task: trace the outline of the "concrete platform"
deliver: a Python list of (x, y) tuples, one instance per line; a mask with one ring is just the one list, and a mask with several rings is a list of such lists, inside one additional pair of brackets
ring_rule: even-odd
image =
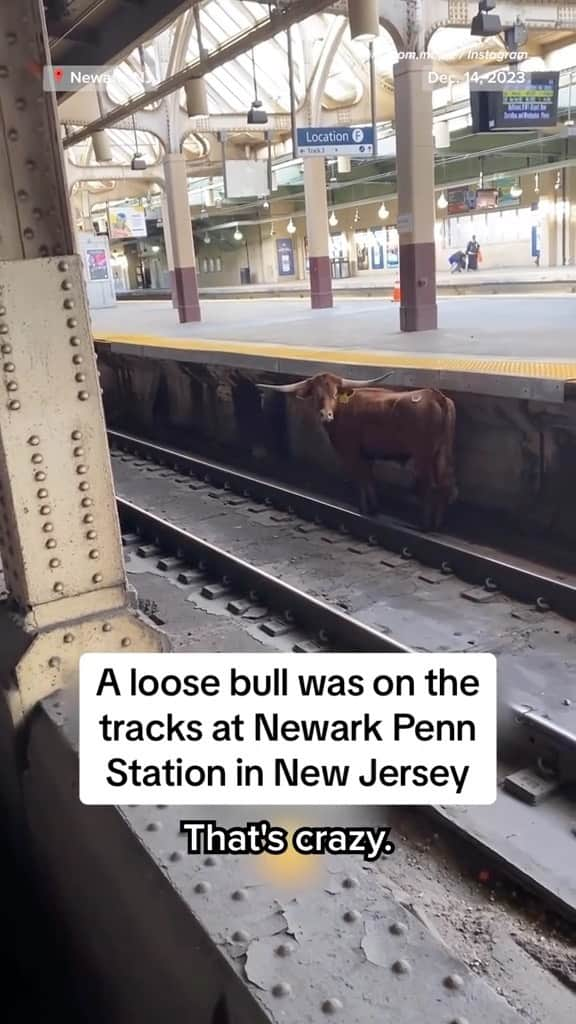
[[(576, 291), (576, 267), (536, 268), (482, 268), (475, 272), (464, 272), (455, 274), (442, 269), (437, 272), (437, 287), (439, 295), (484, 294), (569, 294)], [(239, 299), (246, 300), (265, 297), (307, 297), (309, 286), (308, 280), (295, 280), (261, 284), (204, 286), (200, 288), (200, 298), (205, 299)], [(391, 297), (394, 283), (398, 277), (398, 270), (368, 271), (346, 279), (333, 281), (333, 287), (336, 294), (365, 297), (370, 295)], [(117, 295), (121, 301), (135, 299), (139, 300), (170, 299), (170, 290), (139, 289)]]
[(216, 301), (203, 304), (203, 323), (180, 324), (170, 302), (124, 302), (111, 309), (93, 311), (94, 338), (135, 354), (303, 375), (330, 368), (350, 377), (362, 366), (361, 377), (377, 373), (384, 367), (398, 368), (399, 373), (393, 382), (405, 387), (433, 381), (459, 389), (545, 400), (564, 400), (565, 384), (576, 379), (575, 299), (566, 296), (530, 297), (495, 297), (439, 299), (440, 325), (439, 330), (406, 334), (399, 331), (398, 305), (386, 300), (340, 298), (333, 309), (312, 311), (304, 299), (261, 299), (249, 304)]

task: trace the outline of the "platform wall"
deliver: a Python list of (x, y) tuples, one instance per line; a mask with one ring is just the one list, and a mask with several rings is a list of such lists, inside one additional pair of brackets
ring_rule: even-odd
[[(253, 469), (272, 472), (329, 494), (346, 497), (346, 480), (327, 438), (314, 417), (306, 414), (306, 404), (274, 393), (264, 399), (253, 381), (286, 382), (295, 378), (188, 362), (120, 354), (98, 345), (100, 371), (109, 426), (208, 454), (231, 458)], [(449, 391), (457, 407), (456, 468), (460, 502), (531, 535), (549, 534), (556, 540), (576, 539), (576, 520), (572, 511), (576, 497), (576, 402), (544, 402)], [(381, 483), (384, 505), (388, 497), (413, 502), (411, 471), (390, 463), (377, 463), (376, 476)]]

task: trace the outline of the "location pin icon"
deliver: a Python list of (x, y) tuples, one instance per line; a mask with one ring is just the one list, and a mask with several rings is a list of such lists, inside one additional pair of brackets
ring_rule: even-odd
[(60, 68), (55, 68), (53, 72), (54, 78), (56, 82), (60, 82), (62, 80), (63, 76), (63, 70)]

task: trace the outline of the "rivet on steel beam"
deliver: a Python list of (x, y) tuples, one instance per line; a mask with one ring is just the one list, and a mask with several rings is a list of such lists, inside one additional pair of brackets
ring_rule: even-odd
[(65, 272), (69, 270), (69, 266), (68, 262), (64, 261), (62, 261), (58, 264), (58, 268), (61, 272)]
[(43, 212), (41, 208), (35, 207), (32, 211), (32, 216), (33, 216), (35, 220), (40, 220), (43, 216)]
[(73, 286), (72, 282), (66, 279), (62, 282), (61, 286), (62, 290), (67, 291), (71, 291)]
[(87, 481), (81, 481), (79, 485), (79, 490), (84, 492), (88, 490), (89, 490), (89, 485)]
[(22, 201), (23, 201), (29, 198), (27, 190), (21, 189), (17, 191), (17, 198)]
[(1, 66), (0, 67), (0, 78), (7, 78), (8, 76), (8, 67), (3, 65)]
[(31, 171), (35, 170), (37, 166), (36, 162), (32, 159), (27, 159), (25, 162), (25, 166), (27, 170)]
[(83, 357), (79, 354), (75, 353), (73, 356), (72, 360), (73, 364), (78, 365), (82, 363), (83, 361)]
[(213, 855), (209, 855), (204, 859), (203, 864), (209, 867), (216, 867), (220, 866), (220, 860), (217, 856)]
[(80, 391), (78, 394), (78, 399), (81, 401), (86, 401), (89, 397), (89, 393), (85, 391)]
[(404, 935), (407, 931), (407, 927), (404, 923), (400, 922), (393, 922), (389, 928), (390, 933), (394, 935), (399, 936)]
[(333, 1014), (337, 1012), (343, 1008), (343, 1004), (339, 999), (335, 998), (329, 998), (323, 1002), (321, 1008), (323, 1013), (329, 1014)]
[(56, 668), (60, 667), (61, 662), (60, 658), (54, 656), (49, 659), (48, 664), (50, 668)]
[(51, 511), (51, 507), (49, 505), (45, 505), (40, 507), (40, 514), (44, 516), (49, 515)]
[(81, 506), (85, 508), (87, 507), (91, 507), (93, 504), (93, 500), (90, 498), (83, 498), (81, 502)]
[(91, 540), (92, 540), (96, 539), (97, 535), (96, 531), (92, 530), (88, 530), (86, 534), (86, 539)]
[(272, 994), (277, 997), (284, 997), (290, 995), (292, 990), (290, 984), (286, 982), (277, 982), (272, 988)]
[(48, 549), (54, 549), (57, 545), (57, 543), (55, 539), (51, 538), (46, 541), (45, 546)]
[(64, 635), (63, 639), (64, 643), (69, 644), (67, 643), (72, 643), (74, 639), (74, 635), (70, 633), (68, 633)]
[(15, 32), (10, 31), (6, 33), (6, 39), (9, 45), (13, 45), (15, 44), (17, 40), (17, 36)]
[(5, 306), (1, 305), (3, 306), (0, 306), (0, 316), (5, 316), (7, 311)]
[(88, 469), (87, 465), (81, 464), (76, 467), (76, 472), (78, 475), (82, 475), (86, 473)]
[(39, 247), (39, 253), (40, 257), (45, 257), (49, 256), (49, 250), (48, 246), (44, 245), (43, 245)]
[(232, 935), (232, 941), (236, 943), (245, 943), (250, 940), (250, 936), (248, 932), (242, 929), (237, 929)]
[(21, 405), (20, 401), (13, 400), (8, 403), (8, 408), (13, 411), (16, 411), (20, 409)]
[(77, 327), (78, 323), (77, 319), (73, 317), (67, 319), (67, 324), (68, 328), (73, 328)]
[(11, 141), (17, 141), (18, 139), (18, 133), (16, 129), (10, 129), (8, 132), (8, 139)]
[(353, 888), (357, 886), (358, 882), (356, 878), (349, 876), (344, 878), (341, 885), (345, 888)]
[(110, 623), (106, 622), (102, 625), (102, 631), (105, 632), (109, 632), (112, 630), (112, 626)]
[(75, 381), (78, 383), (84, 383), (86, 380), (86, 374), (84, 373), (77, 373), (75, 376)]
[(43, 461), (43, 456), (38, 453), (34, 453), (31, 458), (31, 462), (34, 464), (41, 464)]
[(45, 481), (46, 477), (46, 473), (43, 471), (39, 471), (34, 474), (34, 480), (37, 482), (41, 482)]
[(77, 430), (74, 430), (71, 435), (72, 440), (76, 441), (81, 440), (82, 436), (81, 432)]
[(84, 454), (84, 449), (81, 447), (75, 447), (73, 451), (73, 455), (76, 457), (82, 457)]
[(464, 980), (460, 975), (456, 974), (451, 974), (444, 978), (444, 982), (445, 987), (455, 990), (463, 988), (464, 984)]
[(97, 573), (99, 574), (94, 574), (92, 577), (92, 582), (96, 584), (102, 582), (103, 576), (102, 578), (102, 574)]
[(146, 830), (149, 831), (159, 831), (161, 828), (161, 823), (152, 821), (146, 825)]
[(18, 385), (16, 381), (15, 381), (10, 380), (7, 384), (7, 389), (9, 392), (13, 392), (17, 390), (18, 390)]
[(33, 436), (29, 437), (28, 442), (31, 446), (37, 446), (40, 442), (40, 438), (36, 435), (31, 435)]
[(127, 637), (123, 637), (121, 641), (121, 646), (123, 647), (127, 647), (131, 645), (131, 639)]
[(169, 860), (174, 863), (179, 861), (182, 860), (183, 854), (179, 851), (174, 851), (169, 855)]
[(99, 553), (98, 549), (91, 549), (89, 553), (89, 557), (93, 560), (95, 560), (99, 558)]
[(0, 334), (7, 334), (9, 330), (8, 325), (4, 323), (0, 323)]
[(23, 230), (23, 237), (29, 240), (33, 238), (34, 238), (34, 231), (29, 227), (28, 227)]
[(352, 923), (356, 922), (361, 919), (361, 913), (357, 910), (353, 909), (351, 910), (347, 910), (343, 915), (343, 919), (348, 923)]
[(243, 901), (247, 899), (248, 895), (247, 890), (243, 889), (238, 889), (231, 893), (231, 898), (236, 901)]
[(60, 582), (56, 582), (53, 587), (53, 591), (57, 593), (62, 593), (64, 589), (64, 585)]
[(458, 1018), (454, 1018), (448, 1023), (451, 1024), (470, 1024), (469, 1020), (468, 1018), (460, 1017), (456, 1017)]
[(289, 943), (282, 943), (276, 947), (275, 952), (276, 955), (283, 958), (288, 957), (293, 953), (294, 947)]
[(53, 568), (58, 568), (61, 564), (60, 560), (56, 558), (52, 558), (54, 559), (50, 559), (49, 564), (50, 568), (55, 569)]
[(53, 528), (53, 524), (48, 522), (44, 524), (42, 528), (43, 532), (50, 533), (48, 532), (53, 532), (54, 526)]
[(5, 355), (13, 353), (12, 352), (12, 345), (7, 343), (5, 343), (0, 347), (0, 351)]
[(66, 298), (64, 301), (63, 305), (65, 309), (73, 309), (75, 305), (74, 299), (70, 298)]
[(92, 514), (88, 514), (83, 517), (83, 522), (87, 524), (91, 523), (94, 521), (94, 517)]
[(210, 882), (204, 881), (199, 881), (194, 887), (194, 892), (198, 894), (204, 894), (210, 892), (212, 887)]
[(392, 965), (392, 969), (395, 973), (400, 974), (409, 974), (411, 971), (411, 966), (408, 961), (404, 959), (396, 960)]
[(15, 364), (10, 362), (4, 364), (3, 368), (4, 372), (9, 373), (10, 373), (14, 372), (15, 368)]

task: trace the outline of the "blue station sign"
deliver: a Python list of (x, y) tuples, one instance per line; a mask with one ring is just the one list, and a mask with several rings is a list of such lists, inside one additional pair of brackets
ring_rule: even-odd
[(372, 126), (354, 127), (309, 127), (297, 129), (297, 145), (300, 156), (346, 156), (358, 159), (372, 157), (374, 153), (374, 131)]

